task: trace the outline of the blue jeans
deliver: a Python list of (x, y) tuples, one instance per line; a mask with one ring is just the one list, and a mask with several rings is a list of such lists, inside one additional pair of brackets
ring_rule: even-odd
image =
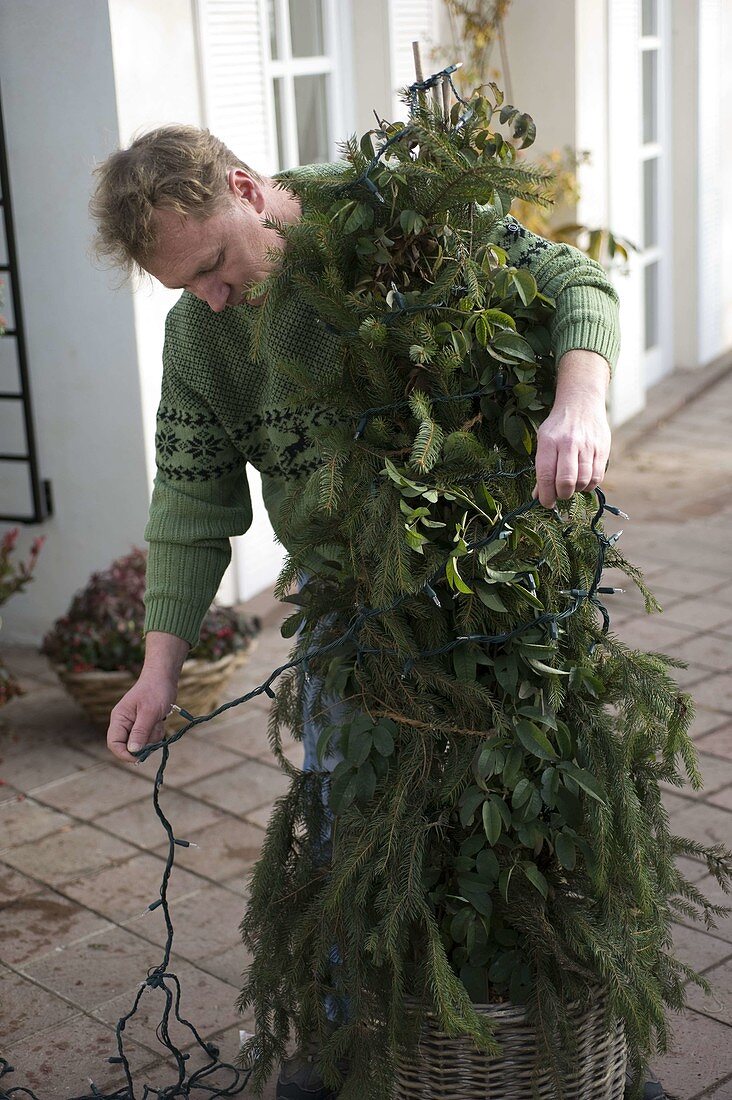
[[(317, 754), (317, 744), (323, 729), (330, 724), (339, 728), (346, 720), (349, 711), (346, 702), (337, 696), (321, 696), (320, 708), (316, 711), (316, 699), (323, 680), (313, 675), (304, 664), (301, 668), (303, 699), (303, 771), (320, 771), (331, 773), (344, 757), (337, 746), (329, 745), (321, 761)], [(324, 863), (330, 859), (331, 815), (328, 802), (329, 779), (324, 777), (321, 790), (327, 821), (321, 840), (320, 854)], [(347, 1011), (347, 998), (329, 994), (325, 1001), (327, 1019), (335, 1022), (342, 1021)], [(330, 962), (336, 968), (342, 961), (338, 947), (334, 943), (330, 952)], [(316, 628), (312, 649), (318, 648), (318, 632)], [(328, 626), (332, 619), (326, 617), (323, 625)]]

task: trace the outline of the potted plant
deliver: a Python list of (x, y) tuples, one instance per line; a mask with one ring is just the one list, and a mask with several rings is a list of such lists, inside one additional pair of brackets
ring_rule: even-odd
[[(17, 542), (19, 532), (17, 528), (12, 528), (5, 533), (0, 541), (0, 607), (6, 603), (12, 595), (22, 590), (31, 581), (38, 557), (45, 539), (41, 536), (34, 539), (27, 560), (23, 562), (14, 562), (12, 558)], [(23, 689), (0, 657), (0, 707), (13, 698), (23, 694)], [(2, 319), (0, 319), (0, 333), (2, 324)]]
[[(116, 560), (105, 570), (93, 574), (86, 586), (75, 595), (67, 613), (58, 619), (43, 641), (41, 649), (52, 663), (63, 685), (96, 723), (106, 727), (111, 709), (134, 683), (143, 665), (144, 655), (143, 631), (146, 552), (137, 548)], [(199, 642), (184, 663), (179, 683), (178, 706), (195, 715), (207, 713), (217, 705), (230, 674), (245, 662), (259, 625), (256, 619), (247, 618), (232, 610), (212, 605), (203, 622)], [(167, 720), (170, 726), (177, 729), (183, 720), (174, 714)]]
[[(706, 982), (669, 953), (673, 912), (719, 914), (674, 865), (679, 852), (703, 858), (725, 889), (732, 875), (732, 854), (670, 834), (659, 782), (702, 784), (688, 732), (693, 706), (672, 678), (673, 658), (631, 650), (610, 630), (601, 578), (604, 565), (623, 571), (643, 592), (648, 612), (659, 606), (604, 524), (616, 514), (600, 493), (578, 493), (560, 510), (545, 510), (531, 497), (536, 430), (552, 404), (554, 365), (549, 327), (554, 305), (499, 244), (511, 196), (540, 200), (545, 174), (516, 164), (516, 144), (530, 145), (535, 126), (493, 91), (453, 105), (448, 121), (413, 93), (409, 123), (387, 124), (345, 145), (346, 167), (293, 182), (302, 200), (303, 219), (278, 229), (286, 239), (282, 270), (250, 291), (267, 295), (252, 324), (275, 324), (284, 296), (299, 292), (339, 338), (340, 370), (316, 373), (308, 363), (288, 362), (285, 368), (304, 407), (336, 409), (338, 417), (319, 418), (320, 465), (283, 506), (285, 545), (293, 546), (276, 591), (296, 606), (284, 633), (297, 636), (293, 656), (322, 683), (315, 709), (336, 696), (345, 701), (346, 719), (324, 730), (320, 748), (341, 753), (324, 806), (325, 771), (300, 772), (279, 753), (292, 787), (275, 805), (241, 930), (253, 958), (238, 1007), (255, 1011), (256, 1033), (240, 1055), (261, 1087), (291, 1038), (317, 1043), (319, 1069), (343, 1100), (418, 1097), (622, 1097), (627, 1055), (637, 1081), (654, 1048), (666, 1049), (666, 1009), (683, 1007), (685, 981)], [(303, 695), (295, 667), (278, 686), (273, 723), (303, 735)], [(295, 579), (311, 576), (301, 593), (287, 595)]]

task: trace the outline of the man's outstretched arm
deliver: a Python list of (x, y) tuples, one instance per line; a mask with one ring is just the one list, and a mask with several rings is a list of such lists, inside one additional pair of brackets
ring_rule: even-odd
[(574, 492), (594, 489), (603, 479), (610, 452), (611, 436), (606, 409), (606, 395), (610, 377), (610, 368), (607, 360), (598, 353), (583, 349), (573, 349), (564, 353), (558, 365), (555, 399), (550, 414), (537, 430), (536, 485), (533, 495), (546, 507), (552, 507), (558, 499), (568, 499)]

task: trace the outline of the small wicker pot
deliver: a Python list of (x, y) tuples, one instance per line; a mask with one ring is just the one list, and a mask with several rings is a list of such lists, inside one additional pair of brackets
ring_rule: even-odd
[[(556, 1093), (548, 1071), (540, 1074), (536, 1091), (532, 1091), (532, 1075), (537, 1062), (538, 1046), (535, 1029), (527, 1023), (524, 1008), (511, 1004), (475, 1005), (476, 1011), (494, 1021), (496, 1039), (501, 1044), (502, 1056), (492, 1057), (478, 1050), (468, 1037), (450, 1038), (440, 1031), (433, 1016), (428, 1016), (415, 1051), (402, 1053), (397, 1060), (394, 1100), (555, 1100)], [(619, 1020), (608, 1035), (605, 1020), (605, 997), (599, 994), (597, 1000), (577, 1016), (575, 1030), (578, 1042), (577, 1066), (565, 1083), (565, 1100), (622, 1100), (624, 1094), (627, 1053), (623, 1023)]]
[[(251, 640), (246, 648), (213, 661), (190, 659), (182, 667), (176, 701), (177, 705), (196, 717), (208, 713), (223, 701), (224, 690), (231, 675), (246, 663), (255, 643)], [(130, 672), (93, 670), (74, 673), (57, 664), (55, 670), (65, 688), (95, 724), (106, 730), (111, 710), (136, 681), (136, 676)], [(174, 712), (166, 719), (166, 729), (175, 731), (186, 724), (186, 720)]]

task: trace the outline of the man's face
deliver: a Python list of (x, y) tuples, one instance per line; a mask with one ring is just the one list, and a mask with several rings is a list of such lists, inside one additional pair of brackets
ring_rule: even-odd
[(156, 210), (154, 215), (158, 232), (158, 245), (152, 258), (146, 266), (150, 274), (170, 289), (186, 289), (204, 302), (215, 312), (243, 303), (245, 290), (268, 274), (272, 267), (265, 255), (267, 248), (281, 244), (281, 238), (262, 225), (261, 216), (265, 209), (265, 196), (261, 186), (239, 168), (229, 172), (229, 189), (222, 197), (216, 211), (208, 217), (198, 219), (165, 209)]

